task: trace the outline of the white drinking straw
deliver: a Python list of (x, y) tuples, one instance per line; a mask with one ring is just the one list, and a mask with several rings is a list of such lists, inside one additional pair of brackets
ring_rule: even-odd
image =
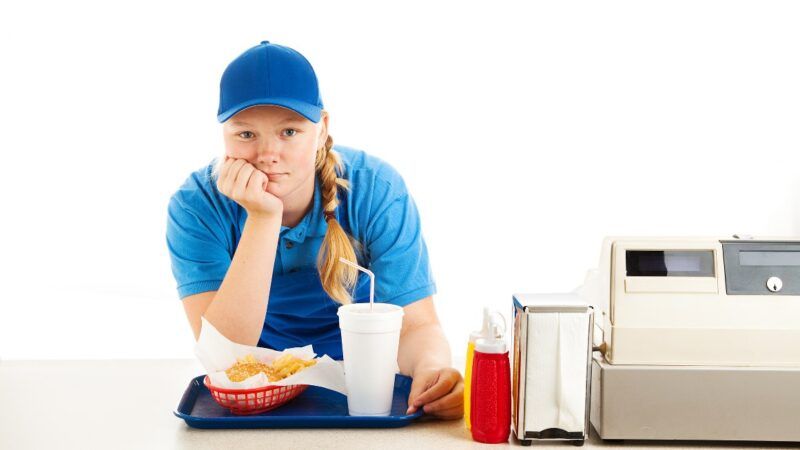
[(361, 271), (367, 274), (370, 278), (370, 312), (373, 312), (374, 296), (374, 284), (375, 286), (374, 276), (373, 272), (360, 266), (359, 265), (348, 260), (340, 256), (339, 260), (344, 263)]

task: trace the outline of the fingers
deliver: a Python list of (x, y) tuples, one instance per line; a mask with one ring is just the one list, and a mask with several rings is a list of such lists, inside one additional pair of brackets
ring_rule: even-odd
[(226, 158), (223, 162), (220, 168), (219, 174), (218, 175), (218, 179), (223, 179), (226, 177), (231, 165), (234, 161), (235, 160), (226, 156)]
[[(220, 191), (228, 197), (236, 200), (243, 199), (248, 196), (248, 189), (252, 190), (251, 195), (256, 193), (265, 191), (268, 178), (251, 164), (245, 160), (241, 159), (231, 159), (226, 161), (221, 169), (217, 184)], [(254, 177), (255, 179), (251, 187), (251, 181)]]
[[(411, 414), (415, 412), (417, 408), (414, 406), (414, 402), (418, 396), (428, 388), (429, 378), (424, 376), (418, 376), (413, 379), (408, 400), (409, 407), (406, 414)], [(431, 383), (435, 383), (436, 379), (435, 377), (434, 380), (430, 381)], [(438, 374), (436, 374), (438, 378)]]
[(231, 198), (234, 184), (236, 180), (236, 177), (241, 167), (248, 163), (246, 160), (240, 159), (233, 159), (225, 162), (222, 169), (221, 169), (219, 178), (217, 182), (218, 188), (222, 193)]
[(248, 190), (252, 190), (262, 192), (266, 191), (268, 183), (268, 178), (262, 171), (258, 170), (254, 170), (248, 182), (247, 187)]
[(417, 407), (442, 397), (451, 392), (459, 380), (460, 377), (456, 376), (443, 376), (442, 372), (439, 372), (438, 380), (433, 385), (418, 396), (413, 401), (413, 406)]
[(276, 213), (282, 211), (283, 205), (280, 199), (266, 190), (270, 182), (267, 175), (245, 159), (227, 158), (220, 168), (217, 181), (217, 188), (221, 194), (236, 202), (247, 211), (248, 217), (263, 216), (276, 217)]
[(437, 400), (424, 405), (424, 409), (425, 413), (431, 414), (439, 416), (446, 413), (452, 409), (461, 409), (463, 413), (463, 382), (458, 382), (452, 391)]
[(234, 179), (231, 193), (234, 199), (240, 199), (245, 198), (248, 183), (253, 172), (256, 171), (255, 167), (248, 163), (240, 168)]

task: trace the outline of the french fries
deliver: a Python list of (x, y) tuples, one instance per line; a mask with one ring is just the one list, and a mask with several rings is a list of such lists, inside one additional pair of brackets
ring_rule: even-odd
[(295, 357), (291, 354), (287, 354), (273, 361), (272, 366), (276, 379), (270, 379), (270, 381), (277, 381), (287, 377), (315, 364), (316, 364), (316, 360), (308, 360), (308, 361)]
[(296, 357), (290, 354), (286, 354), (272, 362), (271, 364), (266, 364), (259, 361), (252, 355), (248, 355), (243, 358), (239, 358), (235, 364), (225, 371), (226, 374), (231, 381), (238, 382), (243, 381), (248, 378), (261, 372), (265, 374), (270, 382), (279, 381), (302, 370), (315, 364), (315, 360), (305, 360)]

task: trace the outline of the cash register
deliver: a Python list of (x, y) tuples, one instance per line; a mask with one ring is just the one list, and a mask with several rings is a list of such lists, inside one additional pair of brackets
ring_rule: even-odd
[(577, 293), (595, 309), (595, 343), (590, 372), (590, 422), (603, 440), (691, 440), (800, 442), (800, 239), (735, 237), (727, 238), (656, 238), (616, 237), (604, 239), (598, 268), (590, 271)]

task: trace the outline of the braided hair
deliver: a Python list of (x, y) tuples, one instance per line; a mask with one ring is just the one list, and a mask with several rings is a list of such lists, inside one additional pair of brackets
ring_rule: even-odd
[(356, 248), (360, 248), (360, 244), (348, 235), (337, 220), (335, 212), (339, 204), (337, 193), (339, 189), (349, 189), (349, 182), (340, 176), (344, 169), (338, 153), (333, 148), (333, 140), (329, 135), (324, 145), (317, 153), (315, 167), (321, 187), (323, 211), (328, 227), (318, 255), (317, 266), (323, 288), (330, 297), (341, 304), (347, 304), (352, 302), (351, 292), (355, 285), (358, 274), (358, 270), (339, 261), (340, 256), (352, 262), (357, 262)]

